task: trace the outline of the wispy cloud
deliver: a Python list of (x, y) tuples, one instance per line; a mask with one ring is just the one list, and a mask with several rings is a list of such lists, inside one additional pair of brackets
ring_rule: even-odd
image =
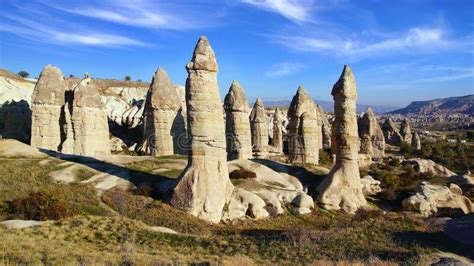
[(455, 72), (457, 73), (447, 74), (439, 74), (441, 75), (425, 78), (418, 79), (411, 81), (414, 83), (428, 83), (441, 82), (459, 80), (465, 79), (474, 78), (474, 69), (466, 69), (466, 70)]
[[(201, 17), (196, 15), (199, 11), (205, 9), (205, 5), (193, 5), (171, 1), (167, 2), (162, 2), (147, 0), (115, 0), (89, 1), (79, 4), (63, 3), (60, 1), (53, 1), (45, 0), (45, 4), (56, 9), (73, 14), (123, 25), (147, 28), (182, 30), (203, 27), (210, 23), (212, 16), (205, 17), (207, 20), (197, 19)], [(210, 14), (210, 11), (205, 13)]]
[(119, 35), (100, 32), (92, 30), (86, 30), (80, 31), (72, 29), (61, 29), (46, 25), (27, 19), (14, 16), (7, 16), (7, 18), (15, 23), (15, 25), (7, 23), (0, 23), (0, 31), (11, 33), (28, 40), (45, 43), (49, 43), (61, 45), (68, 45), (73, 44), (90, 46), (109, 47), (136, 46), (149, 46), (148, 44), (131, 38)]
[(311, 13), (310, 13), (313, 7), (313, 1), (309, 0), (239, 0), (243, 3), (249, 4), (261, 9), (277, 13), (294, 22), (299, 24), (300, 23), (308, 22), (312, 20)]
[(288, 34), (282, 35), (273, 35), (272, 40), (294, 50), (306, 52), (330, 52), (342, 56), (348, 56), (354, 58), (362, 58), (371, 56), (398, 53), (410, 53), (424, 51), (432, 51), (448, 47), (453, 43), (446, 39), (444, 31), (440, 28), (419, 28), (415, 27), (410, 29), (405, 33), (401, 35), (376, 41), (371, 42), (360, 40), (356, 38), (349, 39), (331, 38), (326, 39), (322, 38), (302, 36), (293, 36)]
[(269, 77), (277, 77), (288, 76), (293, 74), (304, 68), (304, 65), (300, 63), (290, 62), (282, 62), (284, 63), (279, 63), (272, 66), (269, 70), (265, 72), (265, 75)]

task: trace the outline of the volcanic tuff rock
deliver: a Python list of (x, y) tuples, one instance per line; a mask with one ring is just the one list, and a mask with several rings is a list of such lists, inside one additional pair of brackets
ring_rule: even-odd
[(24, 143), (30, 143), (31, 123), (31, 112), (30, 107), (27, 101), (23, 100), (17, 102), (13, 100), (4, 103), (0, 108), (0, 135), (5, 139), (15, 139), (20, 141)]
[(402, 142), (407, 144), (411, 145), (412, 141), (412, 138), (411, 127), (408, 120), (405, 117), (402, 122), (400, 128), (400, 134), (402, 137)]
[(282, 118), (281, 111), (277, 107), (274, 112), (273, 118), (272, 120), (273, 124), (272, 131), (272, 139), (271, 143), (273, 147), (275, 152), (280, 153), (284, 152), (283, 151), (283, 143)]
[(254, 153), (254, 157), (258, 158), (262, 158), (267, 155), (269, 138), (268, 133), (268, 124), (266, 112), (262, 100), (259, 98), (257, 98), (249, 117), (250, 121), (251, 134), (252, 142), (252, 148)]
[(77, 155), (93, 156), (106, 154), (110, 154), (109, 132), (107, 116), (107, 112), (104, 105), (101, 100), (101, 97), (91, 78), (86, 74), (73, 90), (73, 97), (68, 109), (70, 110), (71, 124), (68, 126), (72, 128), (73, 138), (73, 153)]
[(322, 147), (322, 132), (321, 125), (318, 121), (318, 111), (315, 104), (304, 88), (300, 86), (292, 100), (288, 111), (289, 121), (288, 129), (289, 147), (289, 162), (297, 162), (319, 164), (319, 151)]
[(413, 148), (413, 149), (417, 150), (421, 150), (421, 140), (417, 132), (415, 131), (412, 136), (411, 144)]
[(177, 152), (175, 148), (178, 148), (178, 141), (181, 136), (184, 136), (184, 120), (180, 113), (181, 106), (181, 102), (179, 97), (165, 70), (160, 67), (156, 71), (146, 97), (143, 116), (144, 130), (144, 148), (146, 152), (155, 156), (173, 155)]
[(333, 87), (332, 93), (334, 100), (335, 120), (333, 126), (333, 145), (336, 157), (336, 162), (332, 170), (317, 188), (319, 194), (318, 199), (325, 209), (342, 209), (347, 212), (354, 213), (360, 208), (367, 204), (363, 194), (359, 171), (358, 160), (358, 135), (356, 109), (357, 90), (355, 78), (350, 67), (346, 65), (339, 79)]
[(384, 135), (385, 141), (387, 143), (391, 145), (396, 145), (396, 146), (400, 145), (402, 141), (402, 137), (397, 126), (395, 124), (391, 118), (388, 118), (384, 123), (382, 126), (382, 130)]
[(406, 160), (406, 163), (410, 164), (414, 164), (415, 170), (421, 173), (431, 173), (435, 175), (435, 176), (444, 177), (450, 177), (456, 175), (454, 172), (439, 164), (436, 164), (434, 161), (426, 159), (417, 158), (413, 158), (413, 159)]
[(361, 139), (361, 147), (360, 151), (361, 153), (370, 155), (373, 159), (382, 159), (385, 155), (385, 139), (381, 128), (374, 113), (370, 107), (369, 107), (366, 112), (358, 121), (358, 126), (359, 136)]
[(218, 67), (214, 53), (206, 37), (201, 36), (195, 48), (192, 60), (186, 66), (188, 77), (186, 81), (186, 93), (188, 128), (188, 132), (191, 138), (191, 148), (188, 159), (188, 164), (178, 181), (171, 199), (171, 204), (188, 212), (193, 215), (205, 220), (216, 223), (222, 219), (224, 206), (230, 201), (233, 190), (233, 186), (230, 180), (226, 161), (227, 157), (226, 152), (225, 127), (223, 115), (223, 106), (220, 98), (217, 77)]
[(252, 157), (251, 131), (250, 130), (249, 112), (250, 110), (244, 89), (242, 87), (239, 82), (234, 80), (231, 85), (224, 101), (224, 106), (226, 117), (226, 129), (227, 151), (228, 160), (243, 159), (248, 159)]
[(323, 148), (327, 149), (331, 148), (331, 125), (328, 120), (321, 105), (317, 104), (316, 105), (318, 112), (318, 118), (320, 122), (322, 131), (322, 136)]
[(31, 145), (34, 147), (57, 151), (61, 143), (61, 127), (60, 123), (61, 117), (61, 111), (62, 107), (65, 103), (65, 93), (67, 89), (67, 84), (60, 69), (52, 66), (53, 65), (47, 65), (41, 73), (32, 95), (32, 115), (31, 138)]

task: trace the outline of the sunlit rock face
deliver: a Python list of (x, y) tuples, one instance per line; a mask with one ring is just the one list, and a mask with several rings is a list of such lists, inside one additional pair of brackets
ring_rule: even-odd
[(253, 154), (255, 158), (265, 158), (268, 153), (268, 145), (269, 141), (268, 130), (268, 120), (263, 102), (260, 98), (257, 98), (249, 117), (250, 121), (251, 135)]
[(360, 208), (367, 204), (363, 194), (363, 187), (361, 183), (358, 162), (358, 152), (359, 148), (358, 139), (358, 133), (356, 109), (357, 91), (355, 78), (350, 67), (346, 65), (339, 79), (333, 87), (332, 93), (334, 100), (334, 110), (335, 118), (333, 130), (333, 150), (336, 156), (336, 163), (328, 175), (317, 188), (319, 193), (318, 199), (324, 208), (331, 209), (342, 209), (347, 212), (354, 213)]
[(402, 142), (402, 137), (397, 126), (395, 124), (391, 118), (388, 118), (384, 123), (382, 126), (382, 129), (386, 143), (393, 145), (399, 146)]
[(201, 37), (196, 45), (192, 59), (186, 66), (188, 77), (186, 83), (186, 94), (188, 130), (191, 140), (191, 148), (188, 159), (188, 164), (178, 181), (171, 199), (171, 204), (186, 211), (195, 216), (213, 223), (219, 222), (222, 218), (224, 206), (229, 202), (232, 195), (233, 187), (228, 175), (225, 130), (225, 126), (223, 114), (223, 105), (221, 101), (217, 80), (218, 67), (214, 53), (206, 37)]
[(360, 153), (369, 155), (372, 159), (381, 160), (385, 155), (385, 139), (382, 130), (372, 109), (369, 107), (366, 112), (358, 121), (358, 127), (359, 135), (361, 143), (360, 149)]
[(56, 151), (58, 151), (62, 141), (61, 136), (61, 118), (62, 108), (65, 103), (65, 93), (67, 89), (67, 84), (60, 69), (48, 64), (42, 71), (34, 89), (32, 96), (31, 140), (31, 146)]
[(321, 124), (319, 121), (319, 112), (316, 105), (304, 88), (300, 86), (296, 94), (293, 98), (288, 111), (289, 122), (288, 129), (289, 151), (289, 161), (292, 162), (308, 163), (319, 164), (319, 151), (323, 145)]
[(249, 114), (250, 110), (245, 92), (243, 88), (238, 81), (233, 81), (228, 93), (225, 98), (224, 102), (224, 106), (226, 118), (226, 128), (227, 152), (228, 160), (244, 159), (248, 159), (252, 157), (252, 150)]

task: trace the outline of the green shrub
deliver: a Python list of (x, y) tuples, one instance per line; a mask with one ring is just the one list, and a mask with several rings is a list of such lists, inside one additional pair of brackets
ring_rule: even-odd
[(25, 71), (21, 71), (17, 73), (20, 77), (25, 78), (27, 78), (29, 75), (29, 73)]
[(399, 167), (400, 165), (400, 160), (398, 158), (394, 158), (390, 160), (388, 164), (389, 165), (395, 167)]

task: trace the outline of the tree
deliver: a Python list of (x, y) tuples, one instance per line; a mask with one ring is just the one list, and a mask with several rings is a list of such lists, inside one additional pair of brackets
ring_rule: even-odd
[(17, 73), (17, 74), (23, 78), (27, 78), (29, 75), (29, 73), (25, 71), (21, 71)]
[(69, 77), (72, 78), (75, 76), (72, 74), (70, 74)]
[(131, 80), (131, 77), (128, 75), (124, 77), (124, 80), (129, 81)]

